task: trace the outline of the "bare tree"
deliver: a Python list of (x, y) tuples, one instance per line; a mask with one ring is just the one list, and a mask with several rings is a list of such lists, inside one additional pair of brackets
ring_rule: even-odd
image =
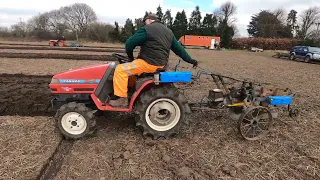
[(236, 26), (237, 25), (232, 24), (231, 27), (232, 29), (233, 27), (234, 35), (233, 37), (237, 38), (235, 37), (241, 37), (239, 30)]
[(85, 33), (87, 29), (89, 24), (94, 22), (98, 19), (97, 18), (96, 14), (91, 7), (86, 4), (82, 3), (76, 3), (70, 6), (61, 8), (60, 10), (62, 11), (64, 19), (69, 28), (76, 32), (76, 36), (78, 36), (78, 32), (81, 35), (85, 35)]
[(8, 27), (1, 27), (0, 25), (0, 37), (9, 37), (11, 35), (10, 31)]
[(47, 14), (47, 15), (49, 18), (48, 22), (50, 27), (50, 30), (56, 33), (57, 34), (62, 35), (68, 28), (66, 21), (63, 16), (63, 12), (61, 8), (60, 10), (53, 10), (48, 13)]
[(49, 26), (48, 21), (49, 17), (48, 17), (47, 13), (42, 13), (44, 14), (41, 14), (34, 16), (30, 19), (29, 18), (27, 25), (28, 23), (28, 29), (29, 31), (33, 31), (37, 29), (37, 30), (41, 30), (45, 31), (49, 30)]
[(44, 13), (32, 17), (28, 22), (28, 31), (31, 33), (29, 34), (38, 38), (42, 38), (44, 39), (50, 37), (51, 37), (50, 27), (49, 22), (49, 18), (48, 13)]
[(232, 24), (236, 19), (232, 16), (236, 14), (236, 8), (237, 10), (236, 6), (231, 2), (229, 1), (225, 3), (220, 6), (220, 9), (223, 20), (224, 20), (229, 23), (227, 24)]
[(111, 25), (106, 23), (100, 22), (96, 22), (91, 24), (90, 25), (89, 27), (88, 25), (87, 34), (90, 39), (102, 42), (106, 42), (111, 41), (110, 33), (114, 30), (114, 27)]
[(318, 7), (312, 7), (306, 10), (300, 15), (302, 23), (300, 27), (299, 36), (304, 39), (308, 38), (313, 32), (312, 27), (316, 27), (315, 26), (317, 22), (319, 18), (320, 20), (320, 8)]
[(27, 33), (28, 35), (27, 23), (26, 23), (22, 21), (21, 21), (17, 23), (12, 25), (11, 27), (13, 35), (17, 37), (26, 37)]
[(273, 13), (277, 19), (282, 23), (285, 24), (286, 20), (286, 13), (284, 9), (280, 8), (279, 8), (275, 10), (274, 11)]

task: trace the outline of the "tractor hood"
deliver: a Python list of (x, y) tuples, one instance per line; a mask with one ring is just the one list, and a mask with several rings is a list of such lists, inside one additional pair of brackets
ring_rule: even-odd
[(61, 83), (66, 84), (72, 84), (77, 83), (75, 84), (88, 83), (99, 83), (103, 76), (106, 71), (112, 62), (107, 62), (103, 64), (102, 64), (87, 66), (67, 71), (54, 75), (52, 79), (51, 84), (57, 84)]

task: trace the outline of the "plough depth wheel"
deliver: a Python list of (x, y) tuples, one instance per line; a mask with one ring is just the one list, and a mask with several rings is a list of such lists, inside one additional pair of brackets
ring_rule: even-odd
[(262, 138), (266, 136), (269, 132), (272, 125), (272, 120), (273, 120), (271, 112), (266, 108), (261, 106), (254, 106), (245, 110), (239, 118), (238, 127), (239, 130), (242, 136), (243, 137), (248, 140), (257, 140)]

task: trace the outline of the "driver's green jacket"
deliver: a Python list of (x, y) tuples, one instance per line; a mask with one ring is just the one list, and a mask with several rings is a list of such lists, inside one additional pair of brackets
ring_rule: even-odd
[[(134, 50), (136, 46), (142, 46), (148, 39), (147, 33), (145, 28), (143, 27), (141, 27), (137, 32), (126, 41), (125, 45), (125, 49), (127, 54), (129, 58), (133, 60), (134, 59), (133, 54), (133, 50)], [(192, 63), (192, 59), (188, 53), (184, 48), (177, 40), (174, 35), (171, 36), (173, 36), (171, 44), (171, 50), (177, 55), (187, 62)]]

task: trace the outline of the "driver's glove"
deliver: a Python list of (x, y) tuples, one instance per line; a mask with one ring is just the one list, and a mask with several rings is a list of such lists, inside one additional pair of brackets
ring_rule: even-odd
[(193, 68), (196, 68), (198, 64), (197, 60), (193, 59), (191, 60), (191, 64), (193, 64)]
[(130, 61), (131, 63), (134, 59), (133, 53), (127, 53), (128, 57), (128, 58)]

